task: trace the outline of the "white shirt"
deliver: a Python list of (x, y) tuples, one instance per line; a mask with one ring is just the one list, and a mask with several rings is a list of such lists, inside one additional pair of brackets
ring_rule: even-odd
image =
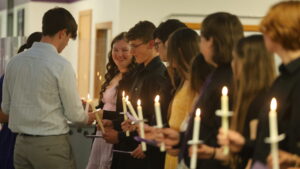
[(3, 94), (2, 109), (5, 114), (9, 115), (9, 127), (13, 132), (37, 135), (56, 135), (68, 133), (69, 129), (67, 123), (67, 119), (76, 123), (86, 123), (89, 117), (84, 112), (77, 90), (75, 74), (71, 64), (59, 54), (54, 46), (48, 43), (36, 42), (30, 49), (19, 54), (11, 59), (7, 66), (3, 84)]

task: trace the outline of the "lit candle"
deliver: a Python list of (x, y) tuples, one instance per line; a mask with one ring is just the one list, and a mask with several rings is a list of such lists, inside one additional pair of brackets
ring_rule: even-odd
[(101, 85), (102, 76), (99, 76), (99, 79)]
[(90, 96), (88, 93), (85, 107), (85, 113), (88, 113), (89, 108), (89, 104), (90, 104), (92, 100), (91, 101)]
[[(122, 100), (123, 110), (124, 116), (124, 120), (125, 122), (128, 118), (126, 114), (127, 110), (126, 103), (125, 93), (123, 90), (122, 95)], [(128, 137), (130, 135), (129, 131), (126, 131), (126, 136)]]
[[(141, 101), (139, 99), (137, 102), (137, 109), (139, 117), (139, 120), (141, 120), (140, 124), (139, 122), (140, 132), (141, 138), (145, 139), (144, 124), (143, 120), (144, 120), (143, 118), (143, 114), (141, 105)], [(142, 147), (142, 150), (145, 151), (147, 150), (146, 143), (144, 142), (141, 143)]]
[(97, 76), (101, 75), (100, 74), (100, 72), (97, 72)]
[(137, 114), (132, 105), (128, 98), (128, 95), (126, 98), (126, 103), (132, 115), (134, 116), (137, 121), (138, 119), (138, 118)]
[[(222, 126), (221, 126), (226, 136), (228, 131), (229, 125), (228, 117), (229, 115), (229, 111), (228, 104), (229, 106), (228, 99), (229, 101), (228, 96), (228, 90), (226, 86), (225, 85), (222, 89), (221, 104), (221, 110), (223, 115), (222, 118)], [(229, 148), (228, 146), (224, 146), (223, 154), (224, 153), (226, 156), (229, 152)]]
[(270, 106), (269, 118), (269, 122), (271, 146), (271, 152), (273, 165), (273, 169), (279, 169), (279, 163), (278, 146), (278, 142), (276, 141), (271, 141), (273, 140), (277, 140), (278, 136), (277, 121), (277, 112), (276, 114), (277, 103), (275, 98), (272, 98)]
[(190, 169), (196, 169), (197, 163), (197, 152), (198, 144), (195, 144), (196, 143), (199, 141), (200, 127), (201, 120), (200, 116), (201, 112), (200, 108), (197, 108), (196, 113), (196, 115), (194, 119), (193, 137), (192, 142), (194, 143), (192, 146), (192, 155), (190, 165)]
[[(160, 98), (158, 94), (155, 98), (155, 103), (154, 103), (156, 118), (157, 128), (163, 128), (163, 126), (161, 114), (161, 110), (160, 106), (159, 99)], [(165, 145), (163, 142), (160, 147), (160, 151), (165, 151)]]

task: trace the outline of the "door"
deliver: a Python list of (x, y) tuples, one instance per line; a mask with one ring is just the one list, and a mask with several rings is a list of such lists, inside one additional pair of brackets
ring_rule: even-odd
[(80, 96), (81, 97), (86, 97), (89, 93), (90, 70), (90, 56), (91, 36), (91, 30), (92, 14), (92, 10), (87, 10), (85, 11), (81, 11), (79, 14), (79, 26), (78, 33), (79, 31), (78, 43), (79, 45), (78, 50), (78, 60), (77, 67), (78, 73), (77, 71), (78, 79), (78, 88)]

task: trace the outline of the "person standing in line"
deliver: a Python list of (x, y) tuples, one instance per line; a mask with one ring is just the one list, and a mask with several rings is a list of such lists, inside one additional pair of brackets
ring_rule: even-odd
[(57, 7), (47, 11), (43, 16), (42, 27), (43, 36), (40, 42), (35, 42), (32, 47), (28, 50), (19, 54), (11, 59), (7, 66), (3, 86), (3, 96), (2, 107), (3, 113), (9, 116), (9, 127), (13, 132), (18, 133), (16, 140), (14, 155), (14, 165), (16, 169), (38, 169), (42, 168), (47, 169), (75, 169), (75, 164), (71, 147), (68, 137), (69, 128), (67, 120), (77, 123), (85, 123), (90, 124), (94, 121), (94, 117), (93, 113), (85, 114), (77, 90), (75, 74), (71, 64), (66, 59), (59, 55), (67, 45), (70, 38), (75, 39), (77, 35), (77, 25), (72, 15), (64, 8)]
[[(16, 133), (11, 132), (11, 131), (8, 127), (8, 116), (4, 114), (3, 113), (1, 109), (0, 110), (0, 123), (3, 123), (2, 129), (0, 131), (0, 169), (14, 169), (13, 162), (13, 155), (16, 137)], [(18, 53), (22, 52), (30, 48), (34, 42), (38, 42), (41, 40), (42, 34), (41, 32), (33, 32), (27, 39), (26, 43), (21, 46), (18, 51)], [(4, 73), (0, 79), (0, 105), (2, 102), (2, 90), (4, 77)]]
[[(132, 76), (135, 69), (136, 65), (134, 58), (129, 51), (129, 45), (126, 39), (126, 32), (122, 32), (114, 38), (111, 44), (111, 50), (108, 55), (109, 62), (106, 67), (107, 71), (105, 75), (105, 81), (101, 88), (99, 100), (99, 105), (96, 107), (103, 109), (103, 113), (101, 115), (105, 121), (110, 121), (118, 124), (113, 126), (119, 125), (123, 120), (124, 115), (119, 114), (122, 110), (122, 92), (125, 91), (126, 92), (129, 85), (132, 79)], [(120, 127), (112, 129), (113, 128), (105, 128), (105, 133), (103, 133), (99, 130), (97, 130), (96, 135), (102, 135), (104, 138), (95, 138), (87, 167), (85, 169), (110, 169), (112, 161), (113, 155), (112, 148), (118, 149), (118, 140), (122, 137), (126, 137), (124, 132), (121, 131)]]

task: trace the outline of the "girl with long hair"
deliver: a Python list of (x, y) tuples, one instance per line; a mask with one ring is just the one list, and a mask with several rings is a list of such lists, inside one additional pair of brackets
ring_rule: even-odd
[[(129, 51), (129, 45), (126, 40), (126, 33), (122, 32), (114, 38), (111, 44), (111, 50), (108, 55), (109, 62), (106, 66), (107, 71), (105, 75), (105, 81), (101, 88), (99, 100), (99, 105), (96, 107), (104, 110), (102, 115), (103, 119), (110, 120), (112, 121), (118, 119), (120, 115), (119, 116), (121, 101), (121, 93), (124, 89), (124, 83), (128, 83), (128, 76), (132, 76), (131, 75), (136, 65), (134, 58)], [(99, 169), (97, 168), (106, 169), (110, 169), (112, 160), (112, 150), (113, 144), (107, 143), (105, 139), (101, 138), (96, 138), (93, 143), (91, 153), (87, 167), (87, 169)], [(110, 131), (105, 131), (109, 134), (115, 134), (118, 132), (112, 128)], [(96, 135), (103, 135), (99, 129), (96, 133)]]

